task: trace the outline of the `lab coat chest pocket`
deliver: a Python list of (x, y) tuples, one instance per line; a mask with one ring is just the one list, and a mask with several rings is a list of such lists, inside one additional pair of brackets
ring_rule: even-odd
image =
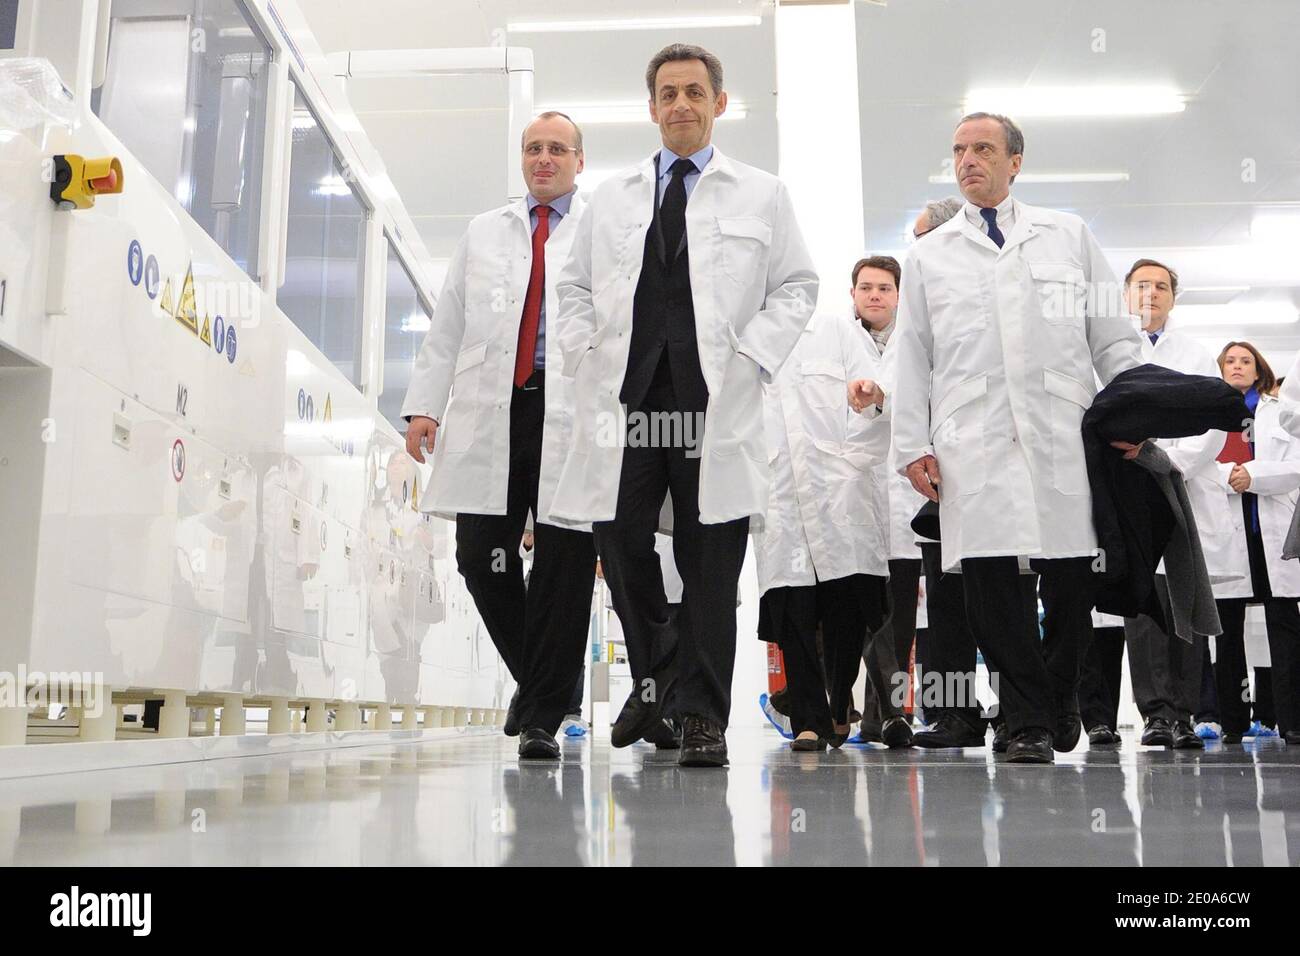
[(801, 391), (805, 400), (813, 408), (823, 409), (840, 407), (847, 408), (848, 402), (845, 372), (842, 365), (832, 362), (810, 360), (800, 363)]
[(985, 431), (987, 375), (979, 375), (952, 387), (932, 407), (932, 427), (931, 438), (943, 483), (943, 493), (958, 497), (982, 492), (987, 480), (987, 452)]
[(1068, 495), (1080, 495), (1088, 493), (1089, 489), (1081, 430), (1081, 420), (1093, 397), (1091, 391), (1072, 377), (1049, 368), (1044, 370), (1044, 387), (1048, 397), (1050, 408), (1053, 484), (1058, 492)]
[(1084, 271), (1076, 263), (1064, 261), (1030, 261), (1028, 265), (1042, 317), (1049, 325), (1082, 327), (1086, 316), (1087, 292)]
[(752, 286), (755, 275), (765, 276), (772, 239), (772, 227), (765, 219), (755, 216), (717, 217), (717, 222), (720, 238), (722, 270), (737, 285)]
[(488, 347), (488, 342), (482, 342), (461, 351), (457, 359), (450, 405), (444, 426), (446, 432), (438, 437), (446, 442), (446, 451), (450, 454), (463, 452), (471, 444), (476, 427), (479, 407), (482, 403), (480, 397), (482, 373)]

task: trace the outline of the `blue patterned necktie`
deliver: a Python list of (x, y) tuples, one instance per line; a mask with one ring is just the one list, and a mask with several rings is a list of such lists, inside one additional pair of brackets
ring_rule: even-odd
[(1004, 246), (1005, 239), (997, 224), (997, 212), (996, 208), (980, 208), (980, 214), (987, 224), (987, 232), (988, 236), (1000, 249)]

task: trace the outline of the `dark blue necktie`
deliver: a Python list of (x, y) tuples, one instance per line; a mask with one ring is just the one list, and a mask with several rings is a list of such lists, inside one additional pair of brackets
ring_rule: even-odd
[(1149, 338), (1153, 346), (1156, 344), (1160, 333), (1148, 333)]
[(997, 224), (997, 212), (996, 208), (980, 208), (980, 214), (987, 224), (987, 228), (988, 237), (1000, 248), (1004, 246), (1005, 239)]

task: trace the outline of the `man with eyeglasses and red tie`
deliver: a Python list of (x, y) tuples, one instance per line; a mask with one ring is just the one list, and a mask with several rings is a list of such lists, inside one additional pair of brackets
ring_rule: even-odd
[[(550, 515), (572, 411), (555, 336), (547, 334), (547, 319), (558, 314), (555, 286), (586, 204), (575, 192), (575, 178), (584, 166), (581, 129), (565, 114), (544, 112), (525, 128), (520, 149), (528, 196), (474, 218), (454, 253), (436, 310), (416, 361), (401, 415), (408, 421), (407, 450), (420, 463), (430, 451), (434, 471), (421, 507), (456, 522), (456, 562), (497, 650), (518, 685), (505, 724), (506, 735), (520, 735), (520, 757), (557, 760), (560, 752), (554, 736), (565, 715), (582, 661), (547, 652), (557, 641), (566, 646), (587, 633), (596, 557), (590, 526), (555, 523)], [(534, 517), (535, 556), (527, 590), (518, 546), (530, 511)]]

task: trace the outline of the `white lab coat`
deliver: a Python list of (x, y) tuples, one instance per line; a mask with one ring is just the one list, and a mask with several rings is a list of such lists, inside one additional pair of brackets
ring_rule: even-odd
[[(876, 478), (874, 488), (880, 510), (888, 516), (887, 554), (889, 559), (922, 559), (916, 533), (912, 530), (911, 522), (927, 499), (914, 489), (909, 479), (895, 470), (888, 459), (876, 466)], [(894, 391), (896, 372), (895, 351), (887, 347), (883, 352), (869, 333), (855, 317), (852, 321), (859, 330), (868, 350), (878, 361), (880, 379), (878, 383), (887, 396)]]
[[(715, 523), (764, 514), (767, 496), (767, 461), (763, 430), (761, 383), (778, 372), (814, 312), (818, 285), (815, 269), (800, 233), (788, 192), (775, 176), (727, 158), (718, 148), (694, 185), (685, 213), (691, 283), (700, 363), (709, 394), (701, 452), (699, 503), (700, 522)], [(633, 306), (655, 199), (655, 157), (605, 180), (594, 192), (557, 290), (560, 302), (556, 329), (565, 355), (565, 373), (573, 377), (574, 429), (551, 514), (564, 521), (611, 520), (615, 513), (626, 430), (619, 395), (628, 364)]]
[(1284, 380), (1278, 394), (1279, 402), (1279, 421), (1282, 428), (1292, 435), (1300, 437), (1300, 354), (1297, 354), (1289, 372), (1284, 376)]
[(853, 413), (847, 402), (847, 381), (878, 377), (878, 363), (850, 321), (839, 315), (820, 314), (807, 326), (793, 352), (772, 383), (764, 385), (764, 414), (771, 485), (763, 529), (753, 535), (760, 594), (774, 587), (807, 586), (856, 574), (887, 575), (886, 550), (887, 524), (875, 493), (876, 467), (888, 457), (888, 422), (871, 412)]
[[(1276, 397), (1261, 394), (1254, 421), (1255, 460), (1244, 464), (1252, 479), (1247, 491), (1257, 495), (1259, 523), (1272, 595), (1276, 597), (1300, 598), (1300, 562), (1282, 559), (1282, 549), (1300, 494), (1300, 440), (1282, 429), (1279, 421), (1280, 403)], [(1228, 490), (1231, 511), (1244, 533), (1234, 536), (1230, 570), (1240, 576), (1236, 580), (1215, 584), (1214, 591), (1216, 598), (1248, 597), (1252, 590), (1242, 508), (1241, 496)], [(1225, 489), (1233, 466), (1229, 463), (1221, 463), (1217, 466)]]
[[(1159, 440), (1158, 444), (1183, 474), (1201, 542), (1207, 569), (1212, 581), (1233, 576), (1235, 550), (1245, 547), (1238, 500), (1232, 508), (1229, 498), (1230, 490), (1221, 476), (1217, 457), (1222, 450), (1226, 437), (1224, 431), (1212, 430), (1202, 435)], [(1139, 335), (1143, 361), (1183, 373), (1220, 377), (1220, 371), (1214, 356), (1199, 342), (1168, 324), (1153, 347), (1146, 332)]]
[[(421, 509), (453, 520), (457, 513), (506, 514), (510, 455), (510, 409), (520, 322), (531, 269), (532, 227), (526, 201), (522, 199), (475, 217), (455, 250), (435, 312), (415, 364), (401, 414), (427, 416), (439, 421), (429, 487), (421, 501)], [(560, 308), (555, 288), (586, 207), (584, 197), (574, 194), (569, 211), (550, 234), (545, 245), (546, 359), (545, 410), (537, 522), (553, 524), (546, 507), (554, 495), (571, 426), (571, 406), (568, 385), (561, 373), (563, 361), (555, 325)]]
[(1103, 383), (1141, 363), (1140, 341), (1131, 320), (1111, 300), (1116, 280), (1093, 236), (1079, 216), (1013, 202), (1015, 222), (1001, 250), (961, 211), (912, 248), (904, 265), (896, 331), (889, 349), (897, 349), (898, 376), (893, 409), (894, 463), (898, 471), (926, 455), (935, 455), (941, 475), (940, 508), (944, 567), (953, 568), (962, 558), (1009, 555), (1052, 558), (1093, 555), (1097, 545), (1080, 425), (1096, 391), (1094, 371)]

